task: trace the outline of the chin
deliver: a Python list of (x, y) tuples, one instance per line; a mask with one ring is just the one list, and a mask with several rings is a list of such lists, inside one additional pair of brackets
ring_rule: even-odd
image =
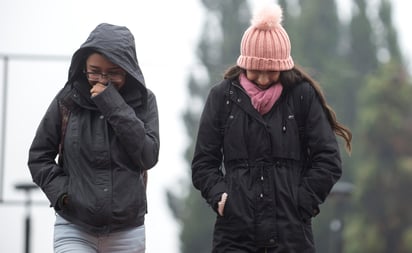
[(260, 85), (256, 84), (259, 89), (264, 90), (265, 90), (269, 88), (275, 84), (276, 83), (270, 83), (272, 84), (261, 86), (263, 85)]

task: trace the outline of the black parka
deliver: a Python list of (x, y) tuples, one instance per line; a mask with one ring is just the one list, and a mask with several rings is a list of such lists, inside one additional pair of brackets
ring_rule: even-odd
[[(255, 252), (264, 247), (273, 247), (276, 252), (315, 252), (311, 227), (311, 218), (319, 213), (319, 206), (325, 199), (333, 186), (341, 176), (341, 163), (338, 144), (336, 138), (314, 89), (307, 83), (298, 84), (294, 89), (285, 89), (282, 95), (269, 112), (262, 116), (253, 107), (249, 97), (237, 81), (226, 80), (211, 89), (202, 113), (192, 166), (192, 176), (193, 184), (216, 212), (218, 202), (223, 192), (228, 193), (223, 216), (217, 216), (214, 233), (213, 252)], [(295, 104), (291, 98), (295, 96), (292, 92), (301, 94), (305, 100), (305, 110)], [(297, 115), (304, 124), (303, 136), (299, 136)], [(305, 158), (303, 145), (310, 150), (309, 162), (304, 162)], [(220, 168), (224, 159), (224, 169)], [(227, 116), (222, 111), (230, 112)]]
[[(39, 126), (29, 151), (28, 165), (34, 182), (39, 185), (59, 215), (91, 232), (98, 233), (108, 233), (142, 225), (147, 211), (146, 195), (142, 172), (151, 168), (158, 162), (159, 142), (159, 129), (157, 105), (155, 96), (146, 86), (136, 56), (134, 37), (126, 27), (100, 23), (92, 32), (86, 42), (74, 53), (70, 67), (68, 82), (51, 103)], [(93, 52), (100, 53), (113, 63), (119, 66), (127, 72), (125, 84), (119, 91), (110, 83), (105, 90), (91, 99), (90, 92), (91, 88), (83, 73), (86, 59)], [(55, 161), (61, 141), (62, 129), (62, 117), (60, 103), (69, 108), (70, 113), (65, 136), (62, 156), (58, 165)], [(69, 201), (67, 206), (61, 207), (58, 202), (63, 194), (67, 194)]]

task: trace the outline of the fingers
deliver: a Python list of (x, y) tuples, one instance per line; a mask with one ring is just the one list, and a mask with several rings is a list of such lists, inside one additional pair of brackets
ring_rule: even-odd
[(223, 213), (224, 213), (224, 209), (228, 194), (226, 192), (222, 194), (221, 199), (218, 203), (218, 212), (220, 216), (224, 216)]
[(99, 94), (106, 89), (106, 86), (104, 84), (100, 83), (96, 83), (95, 86), (94, 84), (90, 90), (91, 96), (93, 97)]

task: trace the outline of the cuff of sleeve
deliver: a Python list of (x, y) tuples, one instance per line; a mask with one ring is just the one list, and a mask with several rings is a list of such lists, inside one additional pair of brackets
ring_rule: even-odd
[(110, 113), (113, 108), (117, 108), (121, 106), (124, 102), (123, 98), (121, 96), (114, 86), (112, 85), (108, 85), (105, 90), (98, 95), (91, 98), (93, 100), (103, 113)]
[(217, 208), (218, 204), (216, 204), (220, 201), (221, 195), (225, 192), (227, 192), (226, 187), (226, 185), (223, 181), (218, 183), (210, 190), (209, 195), (207, 201), (212, 208), (217, 212)]
[(62, 210), (64, 205), (64, 199), (68, 196), (65, 192), (65, 194), (63, 194), (58, 198), (57, 205), (55, 207), (56, 210)]
[(313, 203), (311, 194), (302, 187), (299, 188), (299, 193), (298, 198), (299, 208), (301, 209), (301, 213), (304, 219), (309, 219), (319, 214), (319, 209), (317, 204)]

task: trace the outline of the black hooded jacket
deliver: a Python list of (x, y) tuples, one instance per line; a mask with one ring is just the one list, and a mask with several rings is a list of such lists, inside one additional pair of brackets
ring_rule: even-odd
[[(147, 211), (146, 195), (142, 172), (151, 168), (157, 163), (159, 150), (159, 129), (157, 105), (154, 94), (145, 87), (145, 81), (137, 61), (134, 38), (130, 31), (125, 27), (108, 24), (100, 24), (92, 32), (84, 44), (74, 53), (69, 71), (68, 82), (51, 103), (38, 128), (30, 149), (28, 164), (34, 182), (39, 185), (59, 215), (93, 233), (105, 233), (122, 230), (144, 224), (144, 217)], [(125, 84), (119, 91), (110, 83), (105, 90), (91, 99), (90, 92), (91, 88), (84, 74), (86, 58), (93, 52), (98, 52), (127, 72)], [(70, 115), (65, 133), (63, 152), (59, 164), (55, 162), (62, 136), (62, 116), (60, 103), (70, 109)], [(64, 194), (68, 197), (68, 205), (60, 205), (59, 201)]]

